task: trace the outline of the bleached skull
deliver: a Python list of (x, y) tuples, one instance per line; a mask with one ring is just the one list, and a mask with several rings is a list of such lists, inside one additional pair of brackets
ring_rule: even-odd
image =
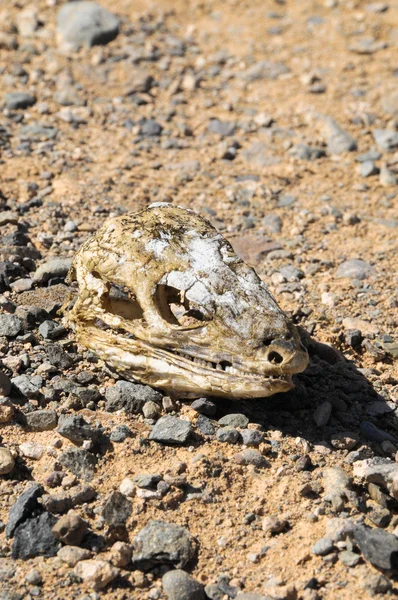
[(291, 375), (306, 369), (308, 358), (297, 331), (279, 307), (254, 270), (237, 257), (229, 242), (204, 219), (190, 210), (158, 202), (142, 212), (112, 218), (93, 236), (84, 243), (75, 257), (71, 273), (78, 280), (79, 290), (77, 301), (65, 318), (75, 327), (77, 339), (82, 345), (92, 350), (125, 378), (142, 382), (174, 394), (187, 397), (209, 395), (236, 398), (263, 397), (293, 388)]

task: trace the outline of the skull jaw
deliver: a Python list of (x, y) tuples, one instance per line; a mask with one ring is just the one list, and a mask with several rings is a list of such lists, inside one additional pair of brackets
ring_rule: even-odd
[(205, 395), (236, 399), (264, 398), (282, 392), (286, 392), (294, 387), (290, 376), (283, 375), (271, 377), (254, 375), (233, 375), (216, 371), (212, 373), (196, 365), (189, 370), (175, 363), (171, 354), (171, 361), (167, 361), (161, 356), (156, 356), (156, 350), (153, 354), (148, 352), (148, 346), (137, 340), (125, 338), (108, 330), (105, 331), (93, 325), (79, 323), (76, 327), (76, 336), (79, 343), (92, 350), (103, 360), (125, 378), (165, 390), (174, 397), (193, 398)]

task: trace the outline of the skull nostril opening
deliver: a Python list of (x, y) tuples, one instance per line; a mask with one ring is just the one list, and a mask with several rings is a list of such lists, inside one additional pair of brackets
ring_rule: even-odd
[(263, 342), (263, 346), (267, 347), (271, 344), (273, 340), (269, 338), (270, 339), (264, 339)]
[(268, 361), (274, 364), (280, 364), (283, 362), (283, 358), (282, 355), (275, 351), (271, 351), (268, 356)]

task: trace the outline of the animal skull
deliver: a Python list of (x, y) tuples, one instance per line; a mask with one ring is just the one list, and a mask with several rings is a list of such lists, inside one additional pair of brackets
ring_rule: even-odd
[(142, 212), (112, 218), (80, 248), (74, 260), (70, 275), (78, 280), (79, 292), (76, 303), (65, 318), (75, 329), (78, 342), (92, 350), (125, 378), (139, 381), (185, 397), (208, 395), (238, 398), (264, 397), (293, 388), (291, 375), (304, 370), (308, 362), (308, 355), (301, 343), (297, 331), (279, 307), (254, 270), (237, 257), (229, 242), (204, 219), (192, 211), (164, 203), (155, 203)]

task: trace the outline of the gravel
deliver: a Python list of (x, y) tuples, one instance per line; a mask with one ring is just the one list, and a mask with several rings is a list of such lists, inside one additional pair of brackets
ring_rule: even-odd
[(232, 444), (236, 444), (240, 439), (240, 435), (238, 431), (234, 428), (230, 427), (224, 427), (217, 430), (216, 437), (219, 442), (227, 443)]
[(197, 542), (186, 528), (176, 524), (159, 521), (150, 521), (149, 524), (140, 531), (133, 541), (133, 554), (132, 561), (135, 568), (146, 570), (150, 569), (159, 564), (166, 564), (173, 565), (178, 568), (183, 568), (187, 565), (195, 558), (197, 551)]
[(106, 410), (112, 412), (123, 409), (128, 414), (137, 414), (142, 411), (144, 405), (148, 402), (153, 402), (159, 406), (162, 401), (162, 395), (151, 387), (120, 380), (113, 386), (107, 387), (105, 394), (106, 402), (105, 406)]
[(84, 583), (96, 591), (103, 589), (117, 577), (119, 573), (119, 569), (111, 565), (107, 561), (101, 560), (83, 560), (77, 563), (74, 569), (74, 574), (81, 578)]

